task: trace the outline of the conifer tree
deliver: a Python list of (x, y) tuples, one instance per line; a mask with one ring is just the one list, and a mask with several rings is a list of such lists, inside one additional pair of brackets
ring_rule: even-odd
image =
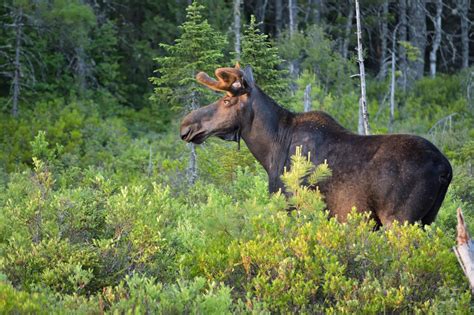
[(10, 87), (11, 101), (11, 112), (14, 117), (17, 117), (19, 113), (19, 103), (23, 93), (23, 88), (31, 88), (35, 80), (35, 72), (33, 68), (32, 62), (34, 51), (31, 46), (32, 39), (29, 35), (32, 29), (31, 25), (35, 23), (30, 16), (32, 9), (32, 5), (25, 1), (11, 1), (11, 3), (6, 2), (1, 9), (6, 11), (4, 15), (0, 10), (0, 17), (3, 21), (0, 33), (0, 86), (2, 83), (2, 77), (6, 78)]
[[(185, 22), (179, 27), (181, 34), (175, 41), (174, 45), (160, 44), (165, 51), (165, 55), (155, 59), (158, 64), (157, 72), (159, 76), (151, 78), (152, 83), (156, 86), (155, 91), (154, 99), (158, 101), (157, 103), (168, 108), (188, 109), (195, 109), (200, 104), (205, 102), (205, 89), (198, 87), (195, 80), (195, 76), (198, 71), (205, 71), (211, 74), (218, 67), (223, 59), (223, 52), (227, 44), (225, 37), (211, 27), (207, 20), (203, 18), (202, 13), (204, 6), (200, 5), (196, 0), (192, 4), (187, 7), (187, 14)], [(197, 165), (195, 147), (191, 144), (191, 153), (189, 162), (188, 175), (189, 181), (192, 185), (197, 177)]]
[(155, 99), (160, 98), (162, 105), (176, 107), (180, 109), (186, 108), (189, 109), (194, 107), (202, 101), (204, 96), (202, 93), (203, 89), (199, 88), (195, 81), (195, 75), (200, 71), (204, 71), (212, 74), (217, 67), (219, 67), (223, 60), (223, 52), (227, 44), (225, 37), (217, 31), (213, 29), (206, 19), (204, 19), (201, 13), (205, 8), (195, 0), (186, 10), (187, 12), (186, 21), (179, 27), (181, 34), (172, 45), (164, 44), (159, 44), (165, 51), (165, 55), (154, 59), (158, 63), (157, 76), (150, 79), (155, 86)]
[(252, 67), (256, 82), (262, 89), (277, 100), (283, 98), (288, 90), (288, 85), (285, 79), (287, 71), (278, 67), (283, 64), (283, 60), (280, 58), (277, 47), (273, 46), (267, 35), (260, 32), (254, 15), (251, 15), (250, 24), (246, 26), (242, 42), (241, 63)]

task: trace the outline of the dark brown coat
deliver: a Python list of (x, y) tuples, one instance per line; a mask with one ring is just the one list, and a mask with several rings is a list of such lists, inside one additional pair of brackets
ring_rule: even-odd
[(308, 113), (294, 114), (281, 107), (256, 86), (249, 67), (243, 72), (238, 68), (221, 68), (215, 71), (218, 82), (200, 72), (197, 80), (214, 89), (224, 91), (228, 94), (216, 102), (192, 112), (185, 117), (181, 126), (181, 137), (188, 142), (201, 143), (208, 137), (214, 135), (226, 140), (237, 141), (242, 138), (252, 153), (265, 169), (269, 178), (269, 192), (275, 192), (284, 188), (280, 178), (284, 169), (290, 167), (290, 158), (295, 152), (297, 146), (303, 146), (303, 154), (311, 153), (311, 160), (316, 166), (326, 160), (332, 170), (332, 176), (319, 184), (330, 213), (343, 222), (353, 206), (359, 211), (369, 211), (378, 224), (388, 225), (395, 220), (413, 222), (419, 221), (423, 224), (433, 223), (452, 178), (452, 170), (449, 162), (433, 144), (421, 137), (410, 135), (386, 135), (360, 136), (345, 129), (326, 113), (317, 111)]

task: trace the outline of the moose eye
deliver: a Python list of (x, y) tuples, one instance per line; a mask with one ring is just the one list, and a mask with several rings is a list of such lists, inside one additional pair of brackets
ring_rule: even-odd
[(230, 104), (230, 100), (228, 99), (224, 99), (224, 103), (225, 105), (229, 105)]

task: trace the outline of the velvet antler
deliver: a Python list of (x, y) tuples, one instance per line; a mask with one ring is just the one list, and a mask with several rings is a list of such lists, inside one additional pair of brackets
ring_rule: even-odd
[(202, 84), (214, 90), (218, 91), (235, 92), (236, 88), (242, 87), (240, 81), (244, 73), (240, 70), (240, 66), (237, 64), (235, 68), (219, 68), (215, 70), (215, 75), (218, 80), (212, 78), (204, 72), (199, 72), (196, 77), (196, 80)]

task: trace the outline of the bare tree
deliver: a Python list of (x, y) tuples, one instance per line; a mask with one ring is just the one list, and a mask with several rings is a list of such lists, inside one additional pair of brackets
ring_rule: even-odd
[(15, 15), (14, 27), (15, 31), (15, 50), (14, 69), (14, 73), (12, 83), (13, 96), (12, 101), (12, 115), (17, 118), (18, 115), (18, 103), (20, 96), (21, 86), (21, 63), (20, 58), (22, 46), (23, 28), (23, 11), (20, 7)]
[(411, 75), (409, 79), (413, 79), (417, 80), (423, 77), (425, 60), (426, 38), (426, 0), (412, 0), (409, 7), (410, 23), (409, 31), (410, 37), (410, 42), (413, 46), (417, 48), (419, 52), (419, 56), (414, 60), (409, 62), (409, 69)]
[(461, 21), (461, 33), (462, 55), (462, 68), (469, 68), (469, 33), (470, 23), (468, 15), (469, 11), (470, 4), (470, 0), (457, 0), (457, 9), (459, 13)]
[[(406, 0), (400, 0), (398, 9), (400, 26), (399, 31), (399, 35), (398, 37), (400, 42), (406, 42), (408, 38), (407, 37), (407, 4)], [(402, 86), (402, 90), (406, 92), (407, 84), (407, 72), (408, 66), (407, 53), (405, 48), (403, 45), (399, 45), (399, 67), (401, 72), (400, 81), (400, 85)]]
[(234, 48), (237, 60), (240, 60), (241, 46), (241, 10), (242, 0), (234, 0), (233, 5), (234, 22), (233, 27), (235, 37), (235, 41)]
[(387, 53), (388, 25), (388, 0), (384, 0), (382, 8), (381, 29), (380, 33), (381, 47), (381, 53), (379, 63), (379, 78), (383, 80), (387, 74)]
[(360, 14), (359, 1), (355, 0), (356, 19), (357, 27), (357, 39), (358, 45), (357, 49), (358, 53), (358, 57), (361, 92), (361, 96), (359, 102), (359, 123), (358, 128), (359, 134), (370, 135), (370, 130), (369, 119), (368, 115), (366, 99), (366, 91), (365, 72), (363, 55), (362, 40), (361, 21)]
[(395, 81), (396, 75), (396, 62), (397, 64), (396, 55), (397, 32), (402, 25), (399, 22), (395, 27), (392, 34), (392, 38), (391, 61), (391, 72), (390, 95), (390, 111), (389, 132), (393, 131), (393, 126), (395, 118), (395, 99), (396, 79)]
[(313, 11), (314, 13), (314, 19), (316, 23), (316, 24), (320, 24), (321, 22), (323, 6), (323, 0), (315, 0), (315, 6)]
[(296, 31), (297, 25), (296, 26), (297, 20), (297, 5), (296, 0), (289, 0), (288, 2), (289, 24), (289, 28), (290, 36), (293, 36)]
[(345, 28), (343, 43), (341, 49), (341, 54), (345, 60), (348, 56), (348, 49), (350, 41), (352, 27), (353, 23), (354, 13), (353, 4), (352, 0), (349, 0), (348, 10), (347, 15), (347, 19), (346, 23)]
[[(191, 186), (192, 185), (196, 182), (198, 175), (197, 160), (196, 145), (193, 143), (187, 144), (190, 148), (190, 155), (188, 165), (187, 174), (188, 182)], [(196, 92), (193, 88), (193, 91), (190, 96), (191, 103), (190, 106), (192, 110), (194, 110), (198, 108), (198, 97)]]
[(78, 45), (74, 50), (75, 54), (74, 61), (74, 69), (79, 89), (79, 90), (82, 94), (87, 88), (88, 84), (87, 80), (90, 75), (90, 71), (89, 66), (86, 61), (86, 54), (84, 49), (82, 45)]
[(283, 27), (283, 23), (282, 14), (283, 11), (282, 0), (275, 0), (275, 20), (276, 34), (279, 35), (281, 34), (281, 31)]
[(304, 112), (308, 112), (311, 111), (312, 104), (311, 95), (311, 84), (307, 84), (307, 85), (304, 92)]
[(434, 33), (432, 45), (432, 48), (430, 52), (430, 74), (433, 79), (436, 75), (437, 57), (437, 52), (440, 46), (442, 33), (442, 16), (443, 4), (442, 0), (435, 0), (436, 8), (436, 12), (435, 16), (433, 20), (434, 28)]
[(393, 126), (395, 118), (395, 96), (396, 82), (395, 78), (396, 74), (396, 60), (395, 49), (392, 49), (391, 56), (391, 74), (390, 95), (390, 114), (389, 131), (392, 132), (393, 130)]
[(32, 61), (32, 52), (28, 51), (27, 46), (32, 43), (25, 31), (25, 26), (32, 24), (31, 17), (26, 14), (23, 6), (12, 6), (4, 5), (8, 12), (5, 17), (11, 21), (11, 23), (5, 23), (1, 26), (11, 30), (11, 37), (7, 39), (10, 43), (4, 46), (0, 47), (0, 55), (4, 57), (7, 63), (0, 65), (0, 74), (10, 79), (12, 109), (11, 112), (14, 117), (18, 117), (20, 109), (19, 104), (21, 98), (22, 90), (35, 82), (34, 69)]
[(265, 32), (265, 28), (264, 30), (266, 24), (264, 23), (267, 10), (268, 2), (268, 0), (258, 0), (257, 3), (256, 11), (255, 13), (259, 28), (261, 32)]
[[(296, 0), (289, 0), (288, 4), (289, 30), (290, 38), (292, 39), (297, 30), (297, 5)], [(296, 60), (290, 60), (289, 65), (289, 71), (291, 76), (296, 77), (298, 73), (298, 65)], [(293, 85), (293, 89), (295, 88)]]

